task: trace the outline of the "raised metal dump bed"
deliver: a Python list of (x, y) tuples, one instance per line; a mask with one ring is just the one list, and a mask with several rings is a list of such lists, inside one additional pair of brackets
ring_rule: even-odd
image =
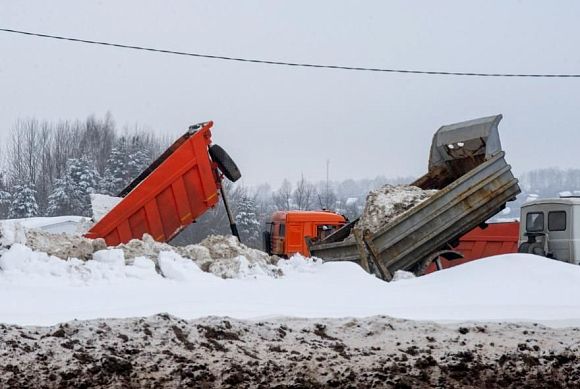
[[(310, 245), (311, 254), (326, 261), (357, 261), (367, 270), (374, 268), (384, 280), (390, 280), (396, 270), (407, 270), (420, 274), (425, 267), (441, 253), (447, 250), (449, 244), (495, 215), (521, 191), (502, 150), (497, 128), (501, 115), (441, 127), (436, 133), (433, 139), (428, 173), (411, 184), (425, 189), (441, 189), (435, 195), (404, 213), (374, 233), (358, 230), (355, 221), (324, 240)], [(344, 239), (352, 233), (355, 239)]]
[[(89, 238), (103, 238), (110, 247), (134, 239), (141, 239), (144, 233), (150, 234), (157, 241), (166, 242), (173, 238), (184, 228), (193, 222), (209, 209), (218, 203), (222, 180), (219, 170), (232, 181), (239, 179), (241, 175), (236, 165), (222, 148), (211, 143), (211, 121), (193, 126), (175, 142), (118, 195), (124, 198), (84, 235)], [(232, 231), (236, 235), (235, 224), (231, 221)], [(225, 197), (222, 197), (225, 205)]]

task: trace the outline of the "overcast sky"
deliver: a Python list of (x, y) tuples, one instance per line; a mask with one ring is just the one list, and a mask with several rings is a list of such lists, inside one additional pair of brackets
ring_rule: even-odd
[[(494, 79), (320, 70), (227, 62), (116, 49), (0, 33), (0, 130), (4, 135), (18, 118), (61, 119), (82, 119), (91, 114), (103, 115), (109, 110), (120, 125), (137, 123), (176, 136), (194, 122), (214, 120), (214, 140), (228, 150), (240, 167), (247, 185), (268, 181), (276, 187), (285, 176), (295, 181), (302, 173), (310, 180), (324, 179), (327, 158), (330, 162), (332, 179), (419, 175), (425, 173), (431, 136), (440, 125), (499, 113), (505, 116), (499, 130), (508, 159), (517, 172), (549, 166), (580, 167), (580, 79)], [(114, 0), (89, 1), (0, 0), (0, 27), (199, 53), (290, 61), (374, 67), (454, 71), (532, 73), (580, 73), (580, 2), (576, 1), (322, 1), (176, 1)]]

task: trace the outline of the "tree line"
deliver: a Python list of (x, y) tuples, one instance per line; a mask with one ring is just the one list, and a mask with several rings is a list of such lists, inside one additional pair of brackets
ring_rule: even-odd
[(0, 174), (0, 218), (17, 218), (39, 216), (79, 215), (90, 216), (91, 212), (89, 194), (94, 193), (116, 194), (134, 177), (158, 155), (166, 142), (157, 135), (139, 128), (118, 130), (110, 113), (103, 118), (89, 117), (83, 121), (41, 122), (35, 119), (20, 120), (11, 129), (4, 147), (4, 168)]
[[(34, 119), (19, 120), (11, 129), (3, 148), (2, 169), (0, 173), (0, 219), (70, 215), (91, 216), (90, 194), (97, 193), (116, 195), (149, 165), (173, 140), (164, 138), (156, 133), (139, 128), (118, 128), (111, 114), (102, 117), (90, 116), (84, 120), (51, 122)], [(255, 247), (260, 246), (261, 232), (272, 213), (278, 210), (299, 210), (328, 209), (343, 213), (351, 219), (360, 215), (366, 193), (370, 190), (386, 183), (410, 182), (410, 178), (391, 180), (384, 177), (364, 180), (327, 181), (311, 182), (302, 176), (295, 184), (285, 180), (275, 191), (267, 184), (252, 187), (224, 182), (244, 242)], [(187, 244), (200, 241), (210, 234), (229, 234), (229, 223), (221, 203), (180, 234), (175, 240), (175, 244)]]

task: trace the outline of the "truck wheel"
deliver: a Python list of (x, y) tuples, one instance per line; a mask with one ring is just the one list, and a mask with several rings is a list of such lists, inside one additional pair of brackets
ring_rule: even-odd
[(224, 149), (218, 145), (215, 144), (209, 147), (209, 153), (212, 159), (218, 166), (218, 167), (225, 177), (229, 179), (230, 181), (235, 182), (241, 177), (241, 173), (236, 164)]

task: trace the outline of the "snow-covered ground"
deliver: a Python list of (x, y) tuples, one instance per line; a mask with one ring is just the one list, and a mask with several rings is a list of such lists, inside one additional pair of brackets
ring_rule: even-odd
[[(233, 237), (210, 236), (198, 245), (176, 247), (155, 242), (149, 237), (106, 250), (103, 241), (82, 238), (78, 234), (87, 223), (85, 218), (63, 217), (1, 221), (0, 229), (0, 322), (27, 325), (50, 325), (75, 319), (122, 318), (167, 313), (186, 319), (194, 319), (212, 315), (245, 319), (284, 316), (311, 318), (362, 317), (384, 315), (413, 320), (456, 321), (533, 321), (555, 326), (580, 325), (580, 267), (536, 256), (516, 254), (488, 258), (417, 278), (397, 277), (397, 282), (386, 283), (365, 272), (355, 263), (323, 263), (319, 260), (297, 256), (285, 261), (239, 244)], [(72, 234), (50, 234), (50, 226), (61, 226), (77, 224)]]
[(66, 261), (33, 251), (25, 246), (16, 243), (0, 257), (0, 322), (30, 325), (48, 325), (75, 319), (116, 318), (143, 316), (164, 312), (186, 319), (193, 319), (210, 315), (227, 316), (241, 319), (280, 316), (313, 317), (360, 317), (383, 315), (409, 319), (445, 321), (534, 321), (556, 326), (580, 325), (580, 267), (536, 256), (515, 254), (488, 258), (418, 278), (386, 283), (364, 272), (358, 265), (351, 263), (326, 263), (297, 256), (289, 260), (280, 260), (278, 266), (284, 275), (275, 278), (257, 271), (240, 271), (239, 279), (224, 279), (203, 271), (193, 262), (173, 252), (164, 251), (159, 254), (157, 272), (153, 260), (142, 257), (136, 259), (132, 265), (126, 265), (121, 249), (96, 252), (92, 261), (82, 261), (73, 259)]

